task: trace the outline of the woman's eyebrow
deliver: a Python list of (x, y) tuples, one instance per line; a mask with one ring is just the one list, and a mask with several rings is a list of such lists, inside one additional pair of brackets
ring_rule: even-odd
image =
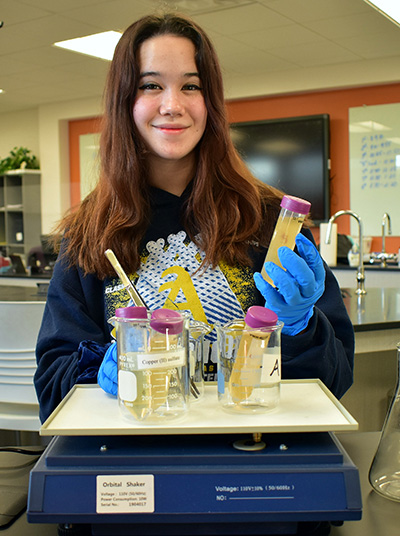
[(140, 78), (141, 78), (148, 76), (159, 76), (160, 74), (160, 72), (152, 71), (148, 71), (140, 73)]
[[(140, 73), (140, 78), (143, 78), (147, 76), (161, 76), (161, 73), (157, 71), (147, 71)], [(183, 76), (188, 78), (191, 77), (196, 77), (200, 78), (200, 76), (198, 72), (187, 72), (189, 73), (184, 73)]]

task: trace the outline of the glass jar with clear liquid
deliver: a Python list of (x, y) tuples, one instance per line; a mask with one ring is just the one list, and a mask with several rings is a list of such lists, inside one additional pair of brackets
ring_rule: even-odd
[(166, 309), (160, 309), (149, 313), (144, 307), (128, 307), (117, 310), (113, 322), (116, 328), (118, 359), (118, 398), (120, 407), (124, 416), (151, 423), (177, 418), (185, 415), (188, 409), (188, 336), (187, 321), (179, 312)]
[[(292, 196), (286, 195), (282, 198), (281, 205), (281, 209), (265, 259), (265, 262), (270, 261), (283, 268), (278, 255), (278, 251), (279, 247), (284, 246), (288, 247), (293, 250), (295, 245), (295, 239), (301, 228), (306, 216), (310, 212), (311, 203), (303, 199)], [(274, 286), (273, 282), (266, 272), (263, 265), (261, 272), (264, 279)]]
[(369, 481), (374, 490), (382, 496), (395, 501), (400, 502), (400, 343), (397, 343), (397, 371), (398, 373), (396, 390), (389, 409), (382, 429), (380, 441), (369, 472)]

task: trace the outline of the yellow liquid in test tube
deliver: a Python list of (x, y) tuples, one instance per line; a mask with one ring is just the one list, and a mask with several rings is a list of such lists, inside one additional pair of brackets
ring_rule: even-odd
[(245, 320), (245, 330), (242, 335), (232, 371), (229, 378), (229, 392), (233, 402), (238, 405), (250, 397), (254, 388), (260, 387), (263, 362), (263, 355), (268, 345), (271, 333), (267, 328), (275, 325), (278, 319), (276, 314), (272, 311), (264, 307), (258, 306), (251, 306), (248, 311)]
[[(173, 368), (167, 367), (165, 368), (147, 369), (140, 373), (137, 373), (138, 381), (142, 380), (142, 391), (138, 397), (138, 401), (141, 408), (141, 418), (143, 418), (165, 404), (166, 402), (170, 387), (171, 376), (176, 376), (175, 381), (177, 378), (177, 371)], [(164, 352), (166, 357), (170, 354), (166, 353), (177, 349), (177, 335), (171, 335), (155, 334), (150, 341), (150, 352), (162, 357)]]
[[(309, 211), (311, 205), (309, 202), (299, 198), (285, 195), (282, 200), (281, 205), (281, 209), (274, 231), (264, 262), (270, 261), (283, 268), (278, 256), (278, 248), (285, 246), (293, 250), (295, 246), (295, 238), (300, 231), (305, 218)], [(264, 279), (274, 286), (272, 279), (267, 274), (263, 266), (261, 272)]]
[(184, 366), (184, 347), (179, 342), (183, 327), (183, 319), (179, 312), (163, 309), (153, 311), (151, 322), (152, 334), (148, 343), (148, 352), (142, 360), (143, 365), (148, 360), (149, 368), (144, 367), (136, 373), (138, 381), (138, 396), (132, 407), (135, 413), (139, 413), (139, 418), (143, 419), (153, 414), (164, 405), (167, 413), (169, 397), (177, 396), (184, 397), (178, 371)]
[(238, 403), (242, 402), (250, 397), (255, 387), (259, 386), (261, 379), (262, 361), (264, 350), (268, 346), (268, 342), (270, 337), (270, 333), (264, 333), (261, 331), (254, 331), (250, 333), (243, 333), (238, 352), (231, 375), (229, 379), (229, 389), (233, 402)]

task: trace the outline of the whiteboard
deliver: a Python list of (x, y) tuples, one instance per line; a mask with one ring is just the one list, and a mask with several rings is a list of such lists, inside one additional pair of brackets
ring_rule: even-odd
[[(350, 208), (360, 216), (363, 223), (364, 235), (380, 236), (382, 232), (382, 218), (385, 212), (389, 214), (392, 228), (392, 235), (400, 235), (400, 103), (371, 106), (354, 107), (349, 109), (350, 176)], [(358, 227), (355, 219), (351, 218), (351, 234), (358, 236)]]

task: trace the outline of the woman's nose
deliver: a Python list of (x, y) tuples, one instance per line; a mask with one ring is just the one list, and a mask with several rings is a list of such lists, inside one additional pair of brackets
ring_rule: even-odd
[(160, 107), (160, 115), (178, 115), (182, 114), (183, 110), (183, 104), (182, 106), (181, 96), (179, 92), (173, 91), (164, 91), (163, 98)]

